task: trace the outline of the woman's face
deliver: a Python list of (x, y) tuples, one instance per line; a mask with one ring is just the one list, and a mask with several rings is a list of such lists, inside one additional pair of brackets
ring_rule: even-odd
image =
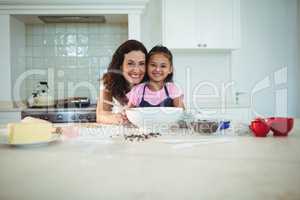
[(142, 80), (145, 74), (145, 54), (141, 51), (132, 51), (124, 55), (124, 60), (122, 66), (122, 71), (123, 75), (125, 78), (130, 84), (130, 85), (134, 85), (139, 84)]
[(172, 73), (173, 69), (168, 58), (165, 55), (161, 54), (155, 54), (150, 57), (150, 58), (147, 69), (147, 73), (151, 81), (156, 82), (164, 82), (168, 75)]

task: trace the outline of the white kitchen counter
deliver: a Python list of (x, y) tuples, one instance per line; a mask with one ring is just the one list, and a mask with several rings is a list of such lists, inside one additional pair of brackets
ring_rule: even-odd
[[(119, 139), (92, 142), (88, 141), (72, 139), (53, 143), (49, 145), (32, 148), (16, 148), (0, 145), (0, 198), (9, 200), (18, 199), (57, 199), (71, 200), (82, 199), (166, 199), (236, 199), (241, 200), (252, 199), (300, 199), (300, 127), (297, 123), (291, 135), (286, 138), (257, 138), (250, 136), (238, 136), (232, 137), (218, 136), (163, 136), (142, 142), (125, 142)], [(182, 142), (188, 139), (202, 141), (191, 147), (191, 142)], [(176, 144), (174, 139), (183, 141)]]
[[(6, 101), (0, 101), (0, 112), (19, 112), (23, 109), (26, 108), (26, 104), (25, 106), (24, 104), (20, 102)], [(17, 107), (13, 104), (20, 105)]]

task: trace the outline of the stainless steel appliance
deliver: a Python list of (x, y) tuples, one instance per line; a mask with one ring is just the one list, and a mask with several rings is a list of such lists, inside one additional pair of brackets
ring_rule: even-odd
[(85, 122), (96, 122), (96, 104), (90, 104), (89, 98), (85, 98), (73, 97), (75, 98), (70, 98), (63, 100), (56, 101), (56, 105), (49, 107), (34, 107), (23, 109), (21, 112), (21, 117), (22, 119), (28, 116), (47, 120), (54, 123), (62, 123)]

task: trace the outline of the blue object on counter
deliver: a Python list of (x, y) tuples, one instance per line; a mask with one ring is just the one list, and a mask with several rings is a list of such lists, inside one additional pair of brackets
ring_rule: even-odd
[(226, 120), (222, 121), (220, 121), (220, 130), (229, 128), (230, 126), (230, 121), (228, 120), (224, 121)]

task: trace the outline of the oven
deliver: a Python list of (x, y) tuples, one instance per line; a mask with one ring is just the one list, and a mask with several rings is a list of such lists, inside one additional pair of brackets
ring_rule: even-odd
[(71, 101), (70, 99), (63, 101), (56, 101), (56, 104), (54, 106), (46, 107), (40, 107), (36, 106), (27, 108), (22, 110), (21, 113), (21, 117), (22, 119), (28, 116), (42, 119), (47, 120), (53, 123), (74, 123), (81, 122), (79, 123), (90, 122), (96, 122), (96, 104), (90, 104), (89, 100), (87, 101), (81, 99), (80, 101), (74, 101), (73, 97)]
[(95, 107), (91, 106), (92, 107), (80, 108), (44, 108), (38, 109), (40, 108), (32, 109), (33, 108), (25, 109), (21, 111), (21, 117), (22, 119), (28, 116), (29, 116), (42, 119), (47, 120), (53, 123), (65, 123), (82, 122), (80, 123), (89, 122), (96, 122), (96, 105)]

